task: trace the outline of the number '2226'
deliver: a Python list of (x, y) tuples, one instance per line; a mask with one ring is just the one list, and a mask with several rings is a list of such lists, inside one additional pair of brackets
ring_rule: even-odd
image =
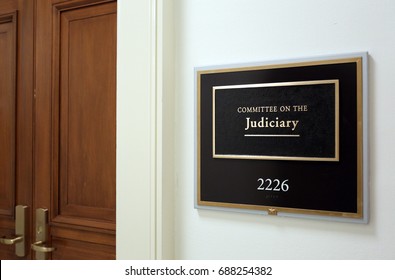
[(289, 189), (289, 185), (286, 183), (290, 180), (287, 179), (281, 182), (279, 179), (273, 179), (275, 180), (269, 179), (258, 178), (258, 180), (256, 181), (260, 182), (259, 186), (257, 188), (258, 191), (271, 191), (278, 192), (282, 191), (283, 192), (287, 192)]

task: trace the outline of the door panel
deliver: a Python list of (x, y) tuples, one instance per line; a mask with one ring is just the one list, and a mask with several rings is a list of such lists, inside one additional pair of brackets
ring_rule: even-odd
[[(1, 56), (0, 63), (0, 68), (2, 72), (0, 76), (0, 232), (1, 236), (12, 236), (14, 233), (14, 217), (15, 197), (16, 171), (16, 77), (16, 13), (6, 15), (0, 15), (0, 52)], [(14, 246), (0, 245), (0, 259), (15, 259)]]
[(82, 242), (74, 240), (64, 239), (60, 239), (54, 238), (52, 242), (53, 242), (53, 246), (58, 249), (52, 253), (52, 259), (57, 260), (84, 260), (82, 259), (96, 260), (115, 259), (114, 251), (114, 247), (102, 244), (95, 244), (87, 242)]
[(77, 9), (60, 13), (60, 30), (55, 30), (60, 39), (60, 103), (60, 115), (59, 126), (60, 138), (59, 151), (60, 155), (59, 170), (59, 198), (58, 215), (71, 217), (93, 219), (98, 221), (115, 222), (115, 130), (116, 126), (115, 111), (115, 74), (116, 58), (115, 54), (116, 42), (116, 16), (113, 4), (102, 5)]
[(0, 76), (0, 215), (13, 219), (13, 210), (15, 206), (16, 163), (16, 86), (16, 43), (17, 31), (16, 13), (5, 15), (0, 15), (0, 52), (1, 56), (0, 63), (0, 68), (2, 72)]
[(36, 107), (36, 151), (36, 169), (35, 208), (49, 208), (50, 239), (48, 244), (56, 249), (52, 254), (53, 259), (115, 259), (115, 209), (116, 103), (116, 1), (60, 1), (46, 0), (37, 2), (36, 79), (37, 92)]
[[(33, 133), (33, 12), (34, 2), (29, 0), (1, 0), (0, 5), (0, 126), (0, 237), (4, 236), (11, 237), (15, 236), (15, 206), (19, 204), (30, 206), (32, 201), (32, 175), (33, 149), (32, 145)], [(15, 245), (6, 245), (0, 244), (0, 259), (20, 259), (15, 254)], [(24, 259), (31, 257), (29, 249)], [(30, 243), (30, 234), (25, 237)], [(30, 222), (27, 227), (32, 227)]]

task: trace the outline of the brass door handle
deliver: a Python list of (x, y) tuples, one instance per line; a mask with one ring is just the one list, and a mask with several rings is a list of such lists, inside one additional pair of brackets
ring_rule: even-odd
[(19, 236), (12, 238), (7, 238), (4, 236), (0, 238), (0, 243), (2, 244), (9, 245), (13, 245), (19, 242), (22, 242), (23, 240), (23, 236)]
[(31, 245), (31, 249), (37, 252), (44, 253), (49, 253), (54, 251), (56, 249), (52, 247), (46, 247), (43, 241), (37, 241)]
[(46, 253), (51, 253), (56, 249), (52, 247), (48, 247), (44, 244), (48, 241), (49, 234), (48, 219), (48, 209), (41, 208), (37, 208), (39, 209), (36, 209), (36, 221), (35, 230), (36, 234), (35, 241), (31, 246), (31, 250), (35, 251), (35, 259), (40, 260), (44, 260), (49, 259), (49, 255)]
[(15, 245), (15, 254), (19, 257), (24, 257), (26, 254), (26, 242), (25, 238), (27, 229), (27, 219), (26, 221), (28, 207), (26, 206), (19, 205), (15, 207), (15, 236), (10, 238), (4, 236), (0, 238), (0, 244), (11, 245)]

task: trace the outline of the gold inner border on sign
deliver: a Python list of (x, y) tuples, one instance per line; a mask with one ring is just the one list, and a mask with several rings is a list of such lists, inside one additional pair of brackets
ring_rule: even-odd
[[(288, 160), (311, 161), (339, 161), (339, 80), (314, 80), (312, 81), (284, 82), (276, 83), (245, 84), (241, 85), (215, 86), (212, 90), (212, 97), (213, 111), (212, 120), (213, 132), (212, 130), (213, 137), (212, 141), (213, 149), (213, 158), (238, 159), (244, 159), (259, 160), (263, 159), (276, 160)], [(216, 135), (215, 130), (216, 126), (215, 119), (216, 106), (215, 100), (216, 90), (221, 89), (233, 89), (238, 88), (242, 89), (249, 88), (274, 87), (299, 86), (310, 85), (321, 85), (324, 84), (334, 84), (335, 86), (334, 97), (335, 95), (335, 133), (334, 137), (333, 142), (335, 146), (335, 152), (334, 157), (309, 157), (287, 156), (251, 155), (246, 155), (218, 154), (216, 152)]]

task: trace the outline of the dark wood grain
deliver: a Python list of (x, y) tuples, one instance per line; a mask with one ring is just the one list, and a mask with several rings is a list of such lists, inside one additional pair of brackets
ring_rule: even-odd
[[(116, 99), (116, 0), (1, 0), (0, 5), (0, 123), (0, 236), (13, 236), (15, 226), (15, 206), (19, 204), (28, 206), (28, 231), (26, 237), (28, 248), (35, 239), (35, 208), (46, 208), (49, 213), (49, 239), (46, 245), (55, 247), (56, 251), (50, 257), (54, 259), (115, 259), (115, 191)], [(15, 259), (14, 246), (0, 245), (0, 259)], [(35, 257), (28, 249), (27, 260)]]
[[(26, 0), (2, 0), (0, 4), (0, 67), (1, 71), (0, 80), (0, 236), (13, 236), (15, 231), (15, 206), (19, 204), (32, 207), (33, 169), (33, 108), (34, 88), (33, 79), (34, 75), (33, 68), (34, 57), (33, 52), (34, 33), (33, 28), (34, 1)], [(0, 259), (16, 259), (14, 246), (0, 245)], [(29, 223), (29, 229), (25, 238), (31, 243), (31, 223)], [(29, 249), (26, 258), (31, 258)]]
[[(52, 246), (58, 247), (52, 257), (56, 259), (72, 259), (115, 258), (115, 194), (116, 94), (116, 1), (46, 1), (37, 1), (37, 43), (36, 47), (37, 67), (36, 83), (38, 90), (36, 118), (39, 123), (36, 127), (36, 150), (42, 151), (36, 154), (35, 160), (37, 165), (36, 174), (36, 207), (49, 208), (50, 217)], [(80, 236), (89, 236), (89, 240), (81, 240)], [(104, 245), (102, 235), (105, 231), (106, 241)], [(112, 240), (109, 245), (108, 239)]]

